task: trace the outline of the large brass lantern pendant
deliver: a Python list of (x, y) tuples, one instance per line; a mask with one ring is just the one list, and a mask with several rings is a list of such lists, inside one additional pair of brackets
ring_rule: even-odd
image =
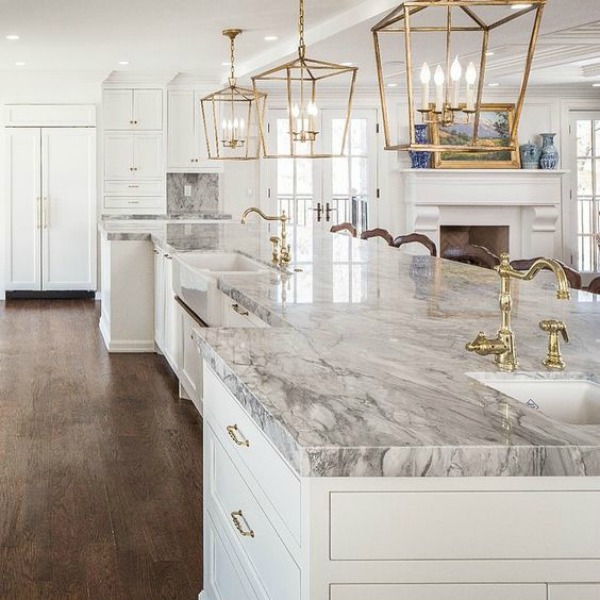
[[(410, 0), (403, 3), (372, 28), (373, 33), (384, 128), (386, 150), (421, 150), (437, 152), (515, 152), (518, 146), (517, 136), (546, 0), (529, 0), (525, 3), (515, 0)], [(506, 77), (509, 85), (502, 89), (503, 102), (514, 107), (514, 115), (504, 131), (490, 134), (485, 116), (487, 88), (498, 84), (494, 77)], [(417, 144), (415, 126), (419, 123), (429, 124), (431, 131), (436, 133), (428, 144)], [(406, 78), (406, 100), (392, 96), (403, 88), (399, 86), (401, 76)]]
[(201, 99), (201, 109), (205, 133), (207, 150), (209, 159), (218, 160), (254, 160), (260, 158), (261, 152), (261, 140), (259, 124), (264, 115), (266, 100), (266, 95), (248, 88), (238, 86), (235, 74), (235, 39), (243, 32), (238, 29), (223, 30), (223, 35), (229, 38), (231, 54), (231, 70), (227, 87)]
[[(299, 21), (299, 37), (298, 56), (293, 60), (253, 77), (254, 89), (258, 95), (262, 90), (285, 103), (287, 109), (286, 122), (283, 128), (278, 124), (273, 134), (273, 142), (267, 139), (267, 126), (262, 118), (260, 122), (261, 138), (267, 158), (303, 157), (308, 158), (327, 158), (344, 155), (350, 122), (353, 96), (357, 73), (356, 67), (311, 59), (306, 56), (306, 47), (304, 39), (304, 0), (300, 0)], [(345, 94), (345, 120), (342, 128), (329, 137), (324, 135), (320, 123), (320, 112), (322, 108), (322, 90), (324, 85), (330, 83), (335, 92)]]

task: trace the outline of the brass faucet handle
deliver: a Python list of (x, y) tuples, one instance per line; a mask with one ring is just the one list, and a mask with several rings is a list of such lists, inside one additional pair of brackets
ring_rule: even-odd
[(568, 344), (569, 338), (567, 328), (564, 322), (554, 319), (540, 321), (539, 326), (541, 330), (549, 334), (548, 349), (547, 355), (543, 363), (548, 369), (555, 370), (562, 370), (566, 367), (562, 358), (558, 334), (561, 333), (564, 340)]
[(280, 259), (280, 249), (281, 241), (278, 236), (271, 236), (270, 241), (272, 245), (272, 262), (275, 264), (279, 263)]
[(474, 341), (466, 344), (466, 350), (470, 352), (474, 352), (479, 355), (486, 356), (491, 354), (498, 355), (503, 354), (509, 350), (508, 346), (499, 338), (489, 339), (484, 332), (480, 332)]

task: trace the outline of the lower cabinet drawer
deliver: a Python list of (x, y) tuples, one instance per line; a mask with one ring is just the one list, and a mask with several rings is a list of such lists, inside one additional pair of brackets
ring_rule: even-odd
[(221, 539), (214, 525), (210, 516), (205, 513), (203, 525), (204, 531), (204, 592), (208, 600), (257, 600), (253, 593), (250, 584), (237, 561), (231, 556), (226, 548), (225, 542)]
[(106, 196), (164, 196), (165, 192), (165, 185), (163, 181), (149, 182), (139, 181), (141, 182), (105, 182), (104, 187), (104, 192)]
[(270, 500), (285, 526), (299, 543), (301, 535), (301, 485), (299, 479), (284, 460), (272, 446), (263, 433), (208, 365), (204, 362), (203, 392), (204, 410), (205, 418), (215, 430), (218, 438), (236, 460), (241, 460), (251, 473), (257, 483)]
[(104, 198), (104, 207), (108, 209), (133, 208), (161, 208), (164, 204), (164, 199), (160, 197), (107, 197)]
[[(205, 486), (205, 507), (215, 516), (218, 526), (227, 532), (246, 573), (254, 583), (259, 597), (270, 600), (300, 600), (300, 569), (287, 549), (267, 516), (209, 426), (204, 426), (204, 450), (206, 475)], [(234, 596), (222, 596), (228, 600)]]
[(595, 584), (562, 584), (550, 585), (548, 588), (548, 600), (600, 600), (600, 583)]
[[(545, 584), (417, 584), (383, 585), (335, 585), (331, 586), (330, 600), (547, 600), (547, 589)], [(579, 597), (575, 596), (570, 600), (583, 600)]]
[(224, 327), (241, 328), (268, 328), (267, 324), (226, 295), (222, 294), (221, 299), (222, 321)]
[[(490, 491), (433, 492), (423, 493), (401, 492), (331, 493), (330, 506), (331, 521), (330, 540), (331, 560), (461, 560), (600, 559), (600, 493), (593, 491)], [(555, 523), (556, 527), (548, 527), (547, 523)]]

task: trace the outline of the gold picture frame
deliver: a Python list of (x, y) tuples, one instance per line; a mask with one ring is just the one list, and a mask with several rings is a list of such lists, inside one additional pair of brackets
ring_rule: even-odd
[[(434, 167), (444, 169), (520, 169), (520, 160), (517, 142), (513, 151), (497, 152), (434, 152)], [(480, 142), (489, 140), (490, 146), (497, 145), (507, 146), (515, 117), (515, 104), (483, 104), (481, 107), (478, 138)], [(456, 123), (446, 126), (440, 123), (433, 123), (432, 128), (432, 140), (435, 145), (444, 145), (444, 140), (447, 140), (447, 145), (467, 145), (472, 139), (474, 124), (474, 117), (467, 118), (464, 113), (456, 111)]]

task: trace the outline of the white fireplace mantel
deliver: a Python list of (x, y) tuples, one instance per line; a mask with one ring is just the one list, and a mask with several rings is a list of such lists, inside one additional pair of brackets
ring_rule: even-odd
[(514, 257), (556, 256), (560, 248), (559, 229), (562, 201), (563, 178), (568, 171), (555, 170), (487, 169), (401, 169), (407, 215), (407, 229), (427, 235), (440, 245), (440, 228), (444, 226), (481, 226), (504, 225), (509, 226), (510, 252)]

